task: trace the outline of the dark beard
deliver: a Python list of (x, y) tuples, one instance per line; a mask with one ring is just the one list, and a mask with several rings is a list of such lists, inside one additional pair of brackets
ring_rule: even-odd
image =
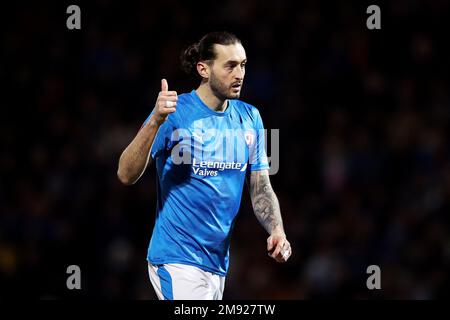
[(240, 95), (240, 94), (235, 95), (237, 96), (232, 96), (228, 95), (228, 92), (229, 88), (227, 88), (216, 78), (214, 74), (211, 74), (210, 83), (210, 87), (215, 96), (219, 99), (223, 101), (227, 99), (238, 99)]

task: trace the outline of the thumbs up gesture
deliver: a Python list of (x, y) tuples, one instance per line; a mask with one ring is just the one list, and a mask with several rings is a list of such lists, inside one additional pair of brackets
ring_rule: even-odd
[(175, 91), (168, 91), (168, 84), (166, 79), (161, 79), (161, 91), (159, 92), (155, 107), (154, 113), (155, 121), (160, 125), (167, 120), (168, 115), (176, 111), (177, 99), (178, 101), (177, 92)]

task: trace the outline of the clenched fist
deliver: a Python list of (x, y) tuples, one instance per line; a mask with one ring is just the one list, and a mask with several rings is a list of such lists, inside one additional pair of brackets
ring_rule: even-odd
[(156, 122), (160, 125), (167, 120), (168, 115), (176, 111), (177, 99), (178, 101), (177, 92), (175, 91), (168, 91), (168, 84), (166, 79), (161, 79), (161, 90), (159, 93), (156, 103), (154, 111), (154, 118)]
[(287, 261), (291, 255), (292, 251), (291, 246), (289, 242), (284, 234), (272, 234), (267, 240), (267, 245), (268, 255), (277, 261), (282, 263)]

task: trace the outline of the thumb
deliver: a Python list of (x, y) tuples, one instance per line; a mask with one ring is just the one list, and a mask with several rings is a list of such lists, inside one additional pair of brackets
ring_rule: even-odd
[(273, 237), (271, 235), (267, 240), (267, 250), (270, 251), (273, 249), (274, 245), (273, 241)]
[(161, 91), (168, 91), (168, 84), (166, 79), (162, 79), (161, 82)]

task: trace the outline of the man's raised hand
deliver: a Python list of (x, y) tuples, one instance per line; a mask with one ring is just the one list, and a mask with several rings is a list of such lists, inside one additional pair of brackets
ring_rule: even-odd
[(168, 115), (176, 111), (177, 99), (178, 101), (177, 92), (175, 91), (168, 91), (168, 84), (166, 79), (161, 79), (161, 91), (159, 92), (155, 107), (154, 113), (155, 121), (160, 125), (167, 120)]

